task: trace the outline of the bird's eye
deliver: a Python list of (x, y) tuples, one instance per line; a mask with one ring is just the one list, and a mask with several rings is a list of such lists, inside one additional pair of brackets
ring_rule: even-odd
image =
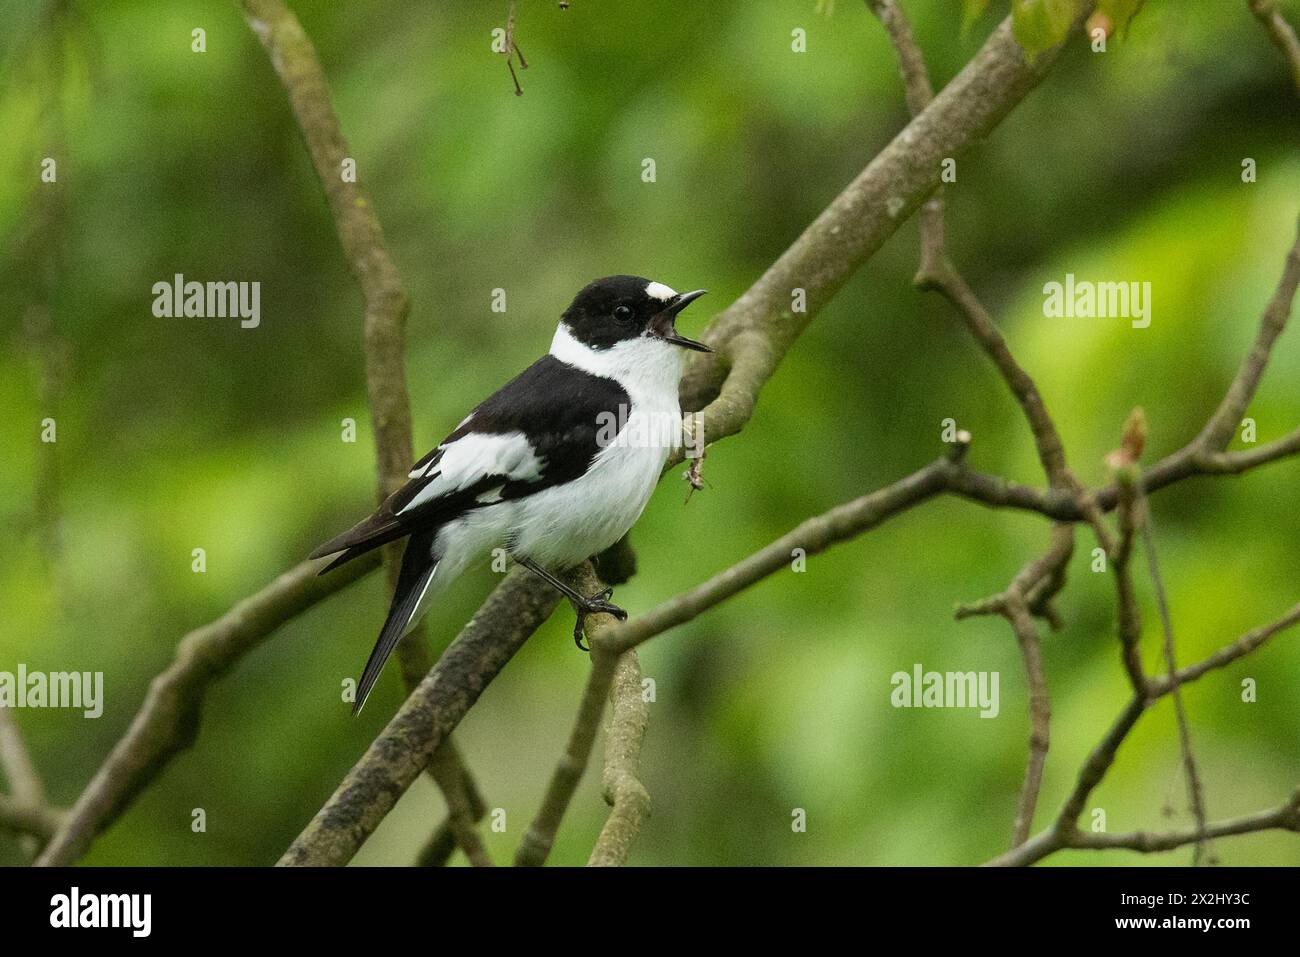
[(633, 316), (633, 312), (632, 308), (626, 305), (619, 305), (614, 309), (613, 314), (616, 319), (625, 322), (631, 320)]

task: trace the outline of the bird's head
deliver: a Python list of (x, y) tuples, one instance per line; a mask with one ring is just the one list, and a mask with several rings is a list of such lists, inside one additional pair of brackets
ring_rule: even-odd
[(622, 342), (643, 339), (703, 352), (713, 351), (705, 344), (678, 334), (675, 325), (676, 316), (694, 300), (705, 294), (706, 290), (678, 293), (666, 285), (640, 277), (621, 275), (599, 279), (587, 285), (577, 295), (562, 317), (571, 335), (588, 348), (599, 350), (608, 349)]

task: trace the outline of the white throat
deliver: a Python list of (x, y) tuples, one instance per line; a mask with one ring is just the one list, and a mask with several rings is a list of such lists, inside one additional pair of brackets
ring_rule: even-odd
[(661, 406), (670, 402), (676, 408), (678, 390), (685, 359), (684, 350), (659, 339), (647, 336), (621, 341), (606, 349), (593, 349), (575, 338), (563, 321), (558, 325), (549, 353), (560, 361), (591, 374), (615, 380), (626, 390), (634, 403), (641, 402)]

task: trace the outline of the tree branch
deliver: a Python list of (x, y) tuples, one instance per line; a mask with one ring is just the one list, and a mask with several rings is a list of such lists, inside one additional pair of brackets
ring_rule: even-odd
[(1252, 449), (1229, 453), (1221, 452), (1207, 454), (1201, 457), (1199, 464), (1202, 474), (1240, 474), (1250, 469), (1300, 453), (1300, 427), (1283, 438)]
[(376, 739), (318, 813), (280, 859), (281, 866), (341, 865), (349, 861), (417, 776), (492, 679), (554, 609), (559, 600), (553, 587), (525, 570), (515, 568), (505, 577)]
[[(1058, 51), (1051, 50), (1027, 64), (1004, 21), (964, 70), (903, 130), (742, 297), (716, 318), (704, 335), (720, 355), (695, 362), (682, 386), (685, 409), (704, 409), (705, 434), (713, 441), (740, 430), (753, 412), (760, 390), (812, 317), (938, 184), (939, 163), (988, 133), (1045, 75)], [(556, 603), (546, 586), (514, 575), (500, 585), (287, 853), (281, 863), (345, 863), (438, 750), (486, 684)], [(338, 174), (347, 148), (332, 112), (322, 73), (306, 36), (280, 0), (242, 0), (285, 85), (335, 216), (341, 240), (366, 295), (367, 384), (377, 439), (381, 494), (403, 478), (411, 458), (409, 405), (402, 366), (403, 324), (409, 307), (369, 202)], [(208, 684), (282, 622), (370, 569), (355, 561), (352, 579), (339, 571), (323, 587), (306, 562), (182, 642), (174, 665), (156, 679), (140, 713), (58, 831), (60, 864), (76, 859), (94, 836), (194, 736), (199, 704)], [(1300, 433), (1250, 452), (1223, 452), (1257, 386), (1273, 344), (1287, 320), (1300, 263), (1295, 247), (1252, 351), (1218, 410), (1197, 439), (1147, 472), (1140, 487), (1146, 492), (1197, 474), (1234, 474), (1300, 451)], [(896, 512), (889, 493), (925, 473), (927, 482), (916, 501), (947, 490), (987, 505), (1032, 510), (1067, 523), (1090, 517), (1091, 502), (1058, 485), (1050, 441), (1038, 444), (1050, 482), (1047, 490), (1023, 486), (943, 460), (885, 489), (826, 514), (865, 521), (859, 532)], [(787, 538), (630, 623), (594, 627), (593, 660), (610, 659), (738, 592), (788, 561), (788, 554), (767, 572), (768, 552)], [(1249, 652), (1288, 624), (1256, 630), (1210, 659), (1150, 682), (1153, 695)], [(1084, 771), (1095, 778), (1079, 799), (1080, 807), (1107, 769), (1131, 724), (1127, 710)], [(1097, 493), (1096, 509), (1115, 508), (1120, 490), (1114, 484)], [(796, 288), (807, 292), (808, 312), (791, 312), (791, 294)], [(812, 531), (826, 536), (823, 547), (843, 537), (833, 523)], [(1029, 393), (1012, 387), (1034, 426)], [(1052, 576), (1045, 573), (1034, 587), (1050, 593)], [(239, 619), (241, 608), (256, 615), (252, 624)], [(1272, 5), (1266, 0), (1251, 0), (1251, 9)], [(604, 691), (595, 709), (597, 723), (604, 704)], [(606, 690), (618, 671), (610, 666)]]
[(1064, 584), (1064, 570), (1074, 550), (1073, 527), (1064, 523), (1053, 526), (1051, 545), (1046, 553), (1021, 570), (1002, 593), (975, 603), (958, 607), (955, 616), (958, 620), (978, 614), (999, 614), (1008, 621), (1019, 644), (1026, 675), (1029, 725), (1029, 744), (1027, 764), (1012, 831), (1012, 847), (1017, 846), (1028, 838), (1037, 804), (1050, 741), (1051, 704), (1042, 661), (1039, 633), (1033, 617), (1036, 613), (1055, 621), (1050, 604), (1051, 600)]
[[(1112, 766), (1120, 747), (1149, 704), (1173, 690), (1173, 683), (1164, 676), (1149, 680), (1146, 695), (1135, 694), (1081, 768), (1075, 786), (1052, 825), (1024, 843), (987, 863), (996, 866), (1022, 866), (1033, 864), (1056, 851), (1066, 848), (1095, 848), (1131, 845), (1124, 843), (1107, 843), (1109, 839), (1078, 830), (1077, 823), (1090, 795)], [(1253, 630), (1203, 661), (1178, 671), (1178, 684), (1186, 684), (1255, 650), (1276, 634), (1300, 623), (1300, 603), (1275, 621)], [(1243, 830), (1223, 831), (1223, 827), (1235, 827), (1239, 821), (1205, 825), (1204, 835), (1208, 839)], [(1155, 846), (1151, 850), (1162, 850), (1196, 841), (1195, 832), (1191, 836), (1168, 846)], [(1244, 820), (1260, 821), (1269, 819), (1270, 812)], [(1252, 828), (1256, 830), (1280, 825), (1270, 824)], [(1167, 839), (1156, 838), (1157, 844)]]
[[(1178, 684), (1186, 684), (1199, 678), (1209, 671), (1225, 667), (1250, 654), (1265, 644), (1273, 637), (1300, 622), (1300, 604), (1297, 604), (1276, 621), (1248, 632), (1235, 642), (1220, 649), (1203, 660), (1180, 669), (1177, 673)], [(1159, 697), (1170, 692), (1173, 685), (1168, 675), (1150, 678), (1149, 692), (1152, 697)]]
[(1287, 255), (1283, 275), (1261, 318), (1255, 341), (1223, 399), (1193, 444), (1199, 457), (1222, 452), (1237, 430), (1261, 380), (1274, 344), (1287, 325), (1300, 274), (1300, 234)]
[(1282, 15), (1275, 0), (1248, 0), (1249, 9), (1265, 28), (1273, 42), (1284, 55), (1290, 68), (1293, 82), (1300, 92), (1300, 42), (1295, 31)]
[(960, 473), (959, 461), (968, 447), (965, 441), (953, 446), (948, 455), (889, 485), (801, 523), (794, 530), (701, 584), (664, 602), (645, 614), (627, 622), (616, 623), (592, 639), (593, 651), (598, 640), (612, 651), (622, 653), (669, 629), (686, 622), (775, 572), (788, 568), (795, 549), (801, 549), (806, 556), (812, 556), (839, 542), (855, 537), (878, 526), (888, 519), (946, 490), (951, 476)]
[(1139, 647), (1142, 627), (1140, 609), (1130, 567), (1139, 520), (1137, 516), (1140, 487), (1140, 472), (1130, 465), (1122, 471), (1117, 480), (1120, 494), (1117, 510), (1119, 533), (1118, 543), (1111, 556), (1111, 565), (1115, 579), (1117, 599), (1117, 628), (1121, 649), (1121, 659), (1135, 696), (1146, 697), (1149, 692)]
[(589, 857), (588, 866), (622, 866), (626, 861), (630, 848), (651, 810), (651, 797), (639, 777), (640, 753), (649, 718), (649, 706), (642, 687), (642, 674), (637, 654), (633, 651), (620, 656), (610, 695), (612, 705), (603, 776), (604, 797), (611, 810)]
[(1223, 821), (1209, 823), (1202, 829), (1196, 828), (1160, 833), (1141, 831), (1113, 835), (1075, 830), (1062, 836), (1050, 830), (1042, 832), (1023, 845), (989, 862), (984, 866), (1028, 866), (1061, 849), (1099, 850), (1126, 849), (1144, 853), (1164, 852), (1200, 841), (1277, 829), (1300, 833), (1300, 788), (1286, 804), (1274, 809)]
[[(710, 443), (739, 431), (751, 416), (761, 390), (795, 340), (855, 270), (881, 246), (939, 184), (942, 160), (961, 155), (971, 144), (984, 138), (1046, 76), (1061, 47), (1043, 52), (1030, 65), (1012, 34), (1010, 17), (1003, 21), (960, 73), (873, 160), (741, 297), (715, 318), (701, 337), (718, 352), (695, 358), (682, 384), (683, 410), (702, 410), (702, 425)], [(797, 288), (806, 292), (806, 311), (793, 312), (792, 295)]]
[[(1125, 847), (1145, 851), (1164, 850), (1190, 843), (1196, 844), (1195, 862), (1199, 862), (1209, 838), (1277, 827), (1300, 831), (1300, 788), (1286, 805), (1274, 811), (1211, 825), (1206, 822), (1204, 803), (1179, 690), (1182, 683), (1249, 653), (1300, 617), (1300, 605), (1273, 624), (1257, 629), (1199, 664), (1179, 671), (1176, 664), (1173, 630), (1155, 550), (1143, 482), (1136, 464), (1144, 438), (1140, 416), (1134, 415), (1126, 432), (1125, 449), (1120, 457), (1114, 498), (1119, 507), (1121, 537), (1113, 557), (1119, 594), (1121, 640), (1134, 697), (1084, 765), (1076, 785), (1053, 827), (990, 863), (999, 864), (1030, 864), (1063, 847)], [(1193, 831), (1154, 835), (1142, 832), (1116, 836), (1086, 834), (1077, 829), (1077, 820), (1090, 793), (1108, 772), (1123, 741), (1152, 699), (1167, 693), (1174, 695), (1183, 761), (1196, 825)], [(1195, 472), (1237, 472), (1293, 453), (1300, 444), (1300, 432), (1251, 453), (1223, 453), (1254, 395), (1275, 343), (1286, 326), (1300, 273), (1300, 235), (1288, 254), (1282, 278), (1264, 313), (1254, 344), (1216, 411), (1193, 442), (1155, 467), (1170, 477)], [(1141, 527), (1165, 637), (1164, 648), (1169, 673), (1162, 681), (1145, 677), (1137, 651), (1140, 620), (1127, 566), (1134, 536)], [(1300, 88), (1300, 42), (1269, 0), (1249, 0), (1250, 7), (1289, 59)]]
[[(449, 813), (448, 817), (441, 822), (431, 835), (417, 858), (416, 865), (422, 867), (434, 867), (443, 866), (447, 864), (458, 845), (457, 837), (453, 831), (453, 814)], [(470, 820), (477, 824), (486, 813), (486, 803), (473, 778), (468, 776), (461, 781), (467, 803)]]
[(1300, 788), (1288, 802), (1275, 809), (1224, 821), (1208, 823), (1200, 827), (1175, 832), (1155, 833), (1141, 831), (1114, 835), (1103, 833), (1079, 832), (1072, 836), (1070, 848), (1103, 849), (1123, 848), (1146, 853), (1162, 852), (1206, 840), (1274, 829), (1281, 829), (1300, 833)]
[(6, 795), (0, 794), (0, 830), (8, 830), (24, 836), (31, 836), (42, 842), (49, 840), (56, 833), (68, 812), (50, 805), (26, 803)]
[[(544, 863), (553, 845), (556, 834), (578, 784), (585, 771), (604, 710), (605, 701), (619, 668), (619, 656), (610, 654), (603, 648), (597, 649), (595, 636), (616, 619), (608, 615), (589, 615), (585, 622), (591, 648), (591, 669), (576, 719), (565, 750), (552, 776), (539, 811), (524, 835), (516, 854), (515, 863), (519, 866), (539, 866)], [(588, 595), (602, 591), (604, 586), (587, 563), (570, 575), (570, 582), (580, 593)]]
[[(1170, 673), (1164, 682), (1154, 683), (1144, 676), (1137, 650), (1139, 623), (1136, 601), (1127, 572), (1128, 555), (1141, 519), (1138, 509), (1145, 505), (1144, 494), (1151, 481), (1139, 474), (1136, 464), (1145, 437), (1140, 418), (1132, 417), (1126, 430), (1125, 445), (1113, 487), (1120, 510), (1121, 540), (1113, 555), (1120, 597), (1120, 629), (1125, 665), (1136, 695), (1082, 769), (1079, 781), (1052, 829), (1021, 845), (993, 863), (1032, 863), (1075, 840), (1077, 819), (1089, 794), (1107, 773), (1123, 740), (1151, 701), (1164, 693), (1177, 693), (1185, 673), (1177, 669), (1172, 652), (1172, 631), (1152, 550), (1148, 554), (1161, 603)], [(1300, 232), (1288, 253), (1281, 280), (1264, 312), (1254, 344), (1213, 416), (1192, 443), (1155, 466), (1171, 475), (1183, 468), (1201, 470), (1208, 459), (1220, 466), (1237, 458), (1222, 452), (1255, 393), (1276, 340), (1286, 326), (1300, 275)], [(1182, 751), (1198, 831), (1201, 835), (1196, 860), (1209, 833), (1184, 714), (1176, 699)], [(1226, 663), (1237, 649), (1255, 647), (1286, 625), (1270, 626), (1244, 638), (1218, 655)], [(1264, 456), (1254, 455), (1248, 460), (1251, 465), (1274, 460), (1281, 455), (1270, 449)], [(1209, 665), (1188, 673), (1198, 676), (1216, 665)], [(1288, 440), (1274, 444), (1285, 447)]]
[[(14, 807), (41, 809), (45, 803), (45, 794), (43, 784), (24, 742), (21, 732), (11, 714), (11, 708), (0, 706), (0, 768), (8, 784)], [(30, 858), (36, 856), (44, 842), (29, 834), (22, 839), (23, 850)], [(43, 833), (43, 837), (48, 838), (53, 829), (48, 833)]]
[[(1140, 479), (1140, 491), (1146, 495), (1186, 478), (1203, 475), (1238, 474), (1300, 452), (1300, 430), (1268, 445), (1245, 451), (1223, 452), (1254, 395), (1274, 344), (1287, 324), (1300, 277), (1300, 229), (1286, 256), (1282, 276), (1262, 315), (1254, 346), (1242, 363), (1219, 406), (1198, 435), (1186, 445), (1145, 470)], [(970, 471), (960, 478), (962, 485), (953, 491), (989, 505), (1018, 508), (1037, 512), (1060, 521), (1080, 521), (1088, 518), (1087, 509), (1073, 496), (1053, 488), (1045, 490)], [(1102, 513), (1116, 508), (1122, 492), (1117, 481), (1089, 494)]]
[(326, 577), (317, 577), (322, 561), (302, 562), (216, 620), (187, 634), (179, 643), (173, 664), (153, 679), (139, 713), (77, 799), (64, 822), (36, 863), (49, 866), (71, 865), (83, 855), (97, 834), (107, 827), (140, 791), (149, 785), (173, 757), (191, 745), (197, 733), (202, 703), (210, 685), (287, 621), (376, 568), (380, 559), (374, 553), (359, 558)]
[[(485, 811), (485, 805), (474, 781), (459, 751), (454, 738), (450, 734), (446, 741), (433, 752), (429, 767), (430, 774), (443, 793), (448, 806), (448, 815), (444, 825), (456, 845), (463, 850), (471, 865), (478, 867), (492, 866), (492, 862), (479, 836), (476, 825)], [(432, 865), (434, 861), (425, 859), (422, 853), (421, 864)]]

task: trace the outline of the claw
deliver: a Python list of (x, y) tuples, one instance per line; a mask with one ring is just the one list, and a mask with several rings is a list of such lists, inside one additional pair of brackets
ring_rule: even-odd
[(587, 606), (584, 610), (585, 614), (599, 613), (608, 614), (621, 621), (627, 620), (629, 616), (625, 610), (603, 599), (597, 597), (589, 600)]
[(626, 621), (629, 616), (627, 611), (609, 601), (613, 593), (613, 588), (609, 587), (601, 592), (585, 599), (582, 607), (575, 606), (576, 620), (573, 634), (575, 643), (580, 650), (590, 652), (590, 646), (584, 643), (584, 633), (585, 617), (589, 614), (608, 614), (620, 621)]
[(590, 652), (590, 646), (584, 643), (584, 614), (580, 612), (575, 622), (573, 634), (575, 644), (580, 651)]

